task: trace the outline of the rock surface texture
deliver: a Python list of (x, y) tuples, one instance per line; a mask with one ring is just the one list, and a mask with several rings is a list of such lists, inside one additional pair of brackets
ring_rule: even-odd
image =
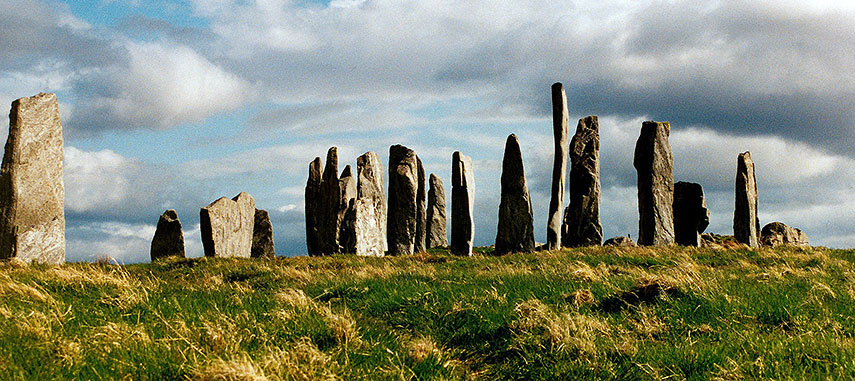
[(58, 102), (55, 94), (41, 93), (32, 97), (18, 99), (12, 103), (9, 118), (9, 130), (0, 172), (0, 259), (16, 258), (25, 262), (34, 262), (52, 264), (61, 264), (65, 262), (65, 234), (63, 166), (63, 141)]
[(250, 257), (254, 230), (255, 210), (255, 203), (253, 198), (244, 191), (231, 199), (223, 197), (201, 209), (200, 214), (201, 235), (205, 256), (214, 257)]
[(150, 256), (152, 262), (158, 259), (173, 256), (184, 258), (185, 254), (184, 238), (181, 224), (175, 210), (169, 209), (164, 212), (159, 218), (151, 245)]
[(337, 253), (341, 250), (339, 244), (340, 224), (341, 220), (339, 216), (342, 195), (338, 170), (337, 147), (331, 147), (328, 151), (319, 191), (318, 204), (319, 211), (318, 215), (318, 219), (320, 251), (320, 255)]
[(321, 254), (321, 240), (319, 227), (322, 215), (324, 215), (321, 208), (320, 195), (320, 187), (322, 179), (322, 166), (320, 157), (316, 157), (309, 165), (309, 174), (305, 190), (305, 199), (306, 237), (308, 255), (315, 256)]
[(761, 231), (761, 240), (762, 245), (772, 247), (784, 245), (809, 246), (809, 241), (807, 235), (799, 229), (787, 226), (786, 224), (779, 222), (773, 222), (764, 226)]
[(357, 194), (357, 182), (353, 177), (351, 168), (348, 164), (342, 172), (339, 182), (340, 198), (338, 210), (337, 221), (339, 228), (339, 247), (338, 252), (343, 253), (356, 253), (356, 232), (355, 227), (356, 217), (355, 202)]
[(453, 255), (472, 256), (474, 233), (473, 207), (474, 203), (474, 172), (471, 158), (458, 152), (454, 152), (452, 159), (452, 180), (451, 235), (450, 250)]
[(425, 172), (421, 160), (417, 157), (418, 178), (417, 201), (416, 210), (417, 214), (416, 227), (416, 234), (414, 248), (415, 253), (426, 251), (426, 230), (427, 226), (426, 207), (426, 191)]
[(275, 251), (272, 225), (267, 210), (255, 209), (253, 231), (253, 236), (251, 250), (251, 258), (275, 258)]
[(530, 252), (534, 250), (533, 217), (530, 195), (527, 186), (521, 152), (517, 137), (513, 133), (507, 138), (503, 161), (503, 168), (501, 178), (501, 199), (499, 209), (497, 233), (495, 244), (495, 254), (499, 255), (512, 252)]
[(560, 249), (562, 241), (562, 232), (564, 201), (565, 179), (568, 151), (569, 116), (565, 91), (562, 83), (554, 83), (551, 88), (553, 113), (554, 159), (550, 202), (548, 213), (546, 250), (555, 250)]
[(670, 126), (669, 122), (661, 122), (645, 121), (642, 125), (642, 129), (635, 148), (634, 163), (638, 176), (639, 237), (638, 245), (655, 246), (668, 245), (674, 243), (673, 204), (673, 159), (669, 142)]
[(676, 182), (674, 186), (673, 217), (674, 224), (675, 242), (678, 244), (688, 246), (702, 246), (701, 234), (706, 229), (709, 224), (709, 211), (706, 207), (703, 189), (700, 184), (687, 182)]
[(355, 217), (354, 226), (356, 243), (355, 251), (358, 256), (384, 256), (387, 249), (386, 238), (386, 232), (387, 228), (385, 194), (383, 179), (383, 169), (378, 154), (374, 152), (368, 152), (357, 158), (357, 196), (355, 204)]
[(566, 247), (573, 247), (597, 245), (601, 245), (603, 237), (599, 211), (601, 188), (599, 170), (599, 129), (597, 116), (589, 116), (579, 120), (575, 133), (570, 143), (570, 198), (568, 208), (565, 212), (565, 218), (563, 228), (562, 245)]
[(429, 187), (427, 199), (427, 207), (426, 248), (443, 247), (448, 246), (447, 233), (446, 204), (444, 187), (440, 178), (432, 173), (429, 178)]
[(619, 237), (614, 237), (607, 240), (603, 243), (603, 246), (628, 247), (636, 247), (637, 245), (630, 237), (624, 236), (617, 236)]
[(758, 215), (758, 196), (757, 192), (753, 161), (749, 152), (745, 152), (738, 155), (737, 166), (737, 171), (735, 185), (735, 203), (733, 229), (735, 239), (739, 242), (754, 248), (759, 247), (759, 239), (760, 227)]
[(418, 214), (417, 209), (417, 200), (419, 184), (418, 159), (414, 151), (400, 145), (390, 146), (389, 167), (389, 188), (387, 230), (388, 252), (391, 255), (412, 254), (415, 249)]

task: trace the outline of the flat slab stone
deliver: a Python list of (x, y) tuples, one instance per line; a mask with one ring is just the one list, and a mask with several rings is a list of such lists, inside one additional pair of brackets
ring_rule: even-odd
[(176, 257), (185, 258), (185, 253), (184, 238), (181, 224), (175, 210), (169, 209), (164, 212), (159, 218), (154, 236), (151, 245), (150, 256), (152, 262), (158, 259), (175, 256)]
[(473, 167), (471, 158), (459, 152), (454, 152), (452, 158), (452, 206), (451, 237), (450, 250), (453, 255), (472, 256), (474, 229), (473, 209), (475, 188)]
[(356, 254), (362, 256), (384, 256), (387, 249), (386, 235), (387, 223), (387, 216), (383, 175), (383, 168), (378, 154), (374, 152), (368, 152), (357, 158), (357, 196), (355, 204), (355, 216)]
[(547, 220), (547, 237), (546, 250), (552, 250), (561, 249), (562, 233), (565, 185), (568, 150), (569, 116), (565, 91), (562, 83), (554, 83), (551, 88), (553, 112), (554, 158), (551, 194)]
[(602, 229), (599, 212), (601, 190), (599, 168), (599, 146), (600, 148), (598, 116), (590, 116), (578, 120), (576, 131), (570, 143), (569, 157), (571, 162), (570, 177), (570, 199), (568, 208), (565, 212), (563, 239), (562, 245), (566, 247), (574, 247), (600, 245), (603, 238)]
[(534, 250), (533, 218), (530, 195), (528, 190), (520, 147), (516, 135), (511, 134), (506, 141), (501, 179), (501, 199), (499, 209), (497, 233), (495, 244), (495, 254), (499, 255), (514, 252), (530, 252)]
[(642, 129), (635, 148), (634, 163), (638, 176), (639, 237), (638, 244), (649, 246), (662, 246), (674, 243), (673, 204), (673, 159), (669, 142), (670, 124), (666, 122), (645, 121), (642, 125)]
[(275, 249), (272, 224), (270, 220), (268, 212), (266, 210), (256, 209), (254, 217), (253, 234), (251, 250), (251, 258), (275, 258)]
[(758, 215), (758, 196), (757, 192), (753, 161), (749, 152), (745, 152), (738, 155), (737, 162), (737, 171), (735, 185), (735, 203), (733, 229), (735, 239), (739, 242), (747, 245), (753, 248), (759, 247), (759, 241), (760, 227)]
[(389, 165), (389, 187), (387, 225), (388, 254), (392, 255), (411, 254), (415, 252), (418, 218), (419, 168), (418, 159), (415, 152), (401, 145), (394, 145), (390, 147)]
[(429, 178), (429, 184), (427, 214), (427, 227), (426, 248), (443, 247), (448, 246), (447, 233), (446, 204), (445, 193), (442, 181), (439, 177), (432, 173)]
[(200, 214), (201, 236), (205, 255), (211, 257), (244, 257), (249, 258), (251, 254), (255, 215), (255, 203), (253, 198), (244, 191), (231, 199), (223, 197), (205, 207), (201, 208)]
[(701, 234), (706, 229), (709, 224), (709, 211), (706, 207), (703, 189), (700, 184), (687, 182), (678, 182), (674, 184), (674, 195), (673, 208), (674, 220), (675, 242), (678, 244), (688, 246), (702, 246)]

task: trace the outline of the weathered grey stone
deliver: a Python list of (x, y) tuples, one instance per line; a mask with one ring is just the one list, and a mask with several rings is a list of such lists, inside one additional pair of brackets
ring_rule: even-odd
[(356, 215), (354, 225), (356, 240), (356, 254), (362, 256), (383, 256), (387, 249), (386, 236), (387, 223), (386, 216), (385, 194), (383, 180), (383, 168), (378, 155), (374, 152), (368, 152), (357, 158), (357, 197), (355, 205)]
[(169, 209), (164, 212), (159, 218), (154, 236), (151, 244), (150, 257), (152, 262), (158, 259), (173, 256), (185, 258), (184, 238), (181, 224), (175, 210)]
[(341, 250), (339, 244), (340, 224), (341, 220), (339, 216), (342, 195), (338, 170), (337, 147), (331, 147), (328, 151), (325, 165), (320, 186), (320, 193), (318, 199), (318, 206), (319, 210), (318, 217), (318, 232), (320, 247), (320, 254), (324, 255), (337, 253)]
[(56, 94), (41, 93), (32, 97), (18, 99), (12, 103), (9, 118), (9, 133), (0, 170), (0, 259), (16, 258), (26, 263), (33, 262), (52, 264), (61, 264), (65, 262), (65, 232), (63, 166), (63, 137)]
[(339, 237), (339, 248), (338, 252), (345, 253), (356, 253), (356, 232), (355, 228), (356, 216), (355, 202), (357, 194), (357, 181), (353, 178), (351, 168), (348, 164), (344, 169), (339, 180), (340, 184), (339, 188), (341, 196), (338, 209), (337, 222), (340, 230)]
[(389, 166), (389, 188), (387, 230), (388, 251), (389, 255), (412, 254), (415, 249), (418, 214), (417, 208), (418, 202), (419, 179), (418, 159), (414, 151), (400, 145), (394, 145), (390, 147)]
[(426, 227), (427, 223), (426, 218), (426, 195), (425, 172), (421, 160), (417, 157), (418, 179), (417, 202), (416, 209), (417, 213), (416, 228), (416, 233), (414, 251), (418, 253), (426, 251)]
[(320, 196), (320, 190), (322, 179), (322, 173), (321, 175), (322, 166), (320, 157), (316, 157), (309, 165), (309, 174), (305, 190), (305, 210), (307, 237), (307, 245), (308, 255), (313, 256), (321, 254), (321, 246), (320, 227), (321, 219), (324, 215), (321, 207)]
[(779, 222), (773, 222), (766, 225), (762, 228), (760, 241), (764, 246), (773, 247), (781, 245), (809, 246), (809, 243), (807, 235), (799, 229), (788, 226), (786, 224)]
[(563, 220), (562, 212), (564, 208), (565, 179), (568, 151), (568, 145), (569, 116), (565, 91), (561, 83), (554, 83), (551, 88), (553, 115), (554, 153), (554, 160), (551, 193), (548, 215), (546, 250), (555, 250), (560, 249), (562, 241), (562, 230)]
[(530, 252), (534, 250), (533, 217), (530, 195), (527, 186), (521, 152), (516, 135), (512, 134), (507, 138), (503, 161), (503, 168), (501, 178), (501, 199), (499, 209), (497, 233), (495, 244), (495, 254), (499, 255), (512, 252)]
[(637, 247), (636, 243), (629, 237), (623, 236), (617, 236), (619, 237), (614, 237), (607, 240), (603, 243), (603, 246), (628, 247)]
[(428, 204), (427, 209), (426, 248), (443, 247), (448, 246), (447, 234), (446, 205), (445, 194), (443, 184), (440, 178), (432, 173), (429, 178)]
[(737, 166), (737, 172), (735, 184), (735, 204), (733, 228), (734, 232), (734, 236), (738, 242), (746, 244), (750, 247), (755, 248), (759, 246), (759, 239), (760, 227), (758, 215), (758, 196), (757, 192), (753, 161), (749, 152), (745, 152), (738, 155)]
[(255, 209), (251, 253), (251, 258), (275, 258), (275, 251), (272, 225), (267, 210)]
[(231, 199), (223, 197), (200, 209), (201, 237), (205, 255), (211, 257), (250, 257), (251, 253), (255, 215), (255, 203), (253, 198), (244, 191)]
[(675, 242), (678, 244), (688, 246), (702, 246), (701, 234), (709, 224), (709, 211), (706, 207), (703, 189), (700, 184), (687, 182), (676, 182), (674, 186), (673, 217), (674, 224)]
[(562, 238), (562, 245), (566, 247), (573, 247), (598, 245), (602, 243), (603, 236), (599, 213), (600, 197), (601, 189), (599, 171), (599, 129), (597, 116), (589, 116), (579, 120), (575, 133), (570, 143), (570, 198), (568, 210), (565, 211), (564, 232)]
[(474, 172), (471, 158), (458, 152), (454, 152), (452, 159), (452, 179), (451, 238), (450, 249), (451, 253), (456, 255), (471, 256), (472, 252), (474, 235), (474, 225), (473, 212), (475, 187), (474, 182)]
[(635, 148), (634, 165), (638, 173), (639, 245), (656, 246), (668, 245), (674, 243), (673, 204), (673, 159), (668, 139), (670, 132), (670, 124), (666, 122), (645, 121), (642, 125), (642, 129)]

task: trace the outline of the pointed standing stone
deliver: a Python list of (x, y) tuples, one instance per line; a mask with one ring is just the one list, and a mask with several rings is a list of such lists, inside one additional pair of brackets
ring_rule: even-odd
[(560, 249), (562, 240), (562, 211), (564, 207), (565, 178), (568, 154), (567, 147), (569, 120), (566, 96), (562, 83), (556, 83), (551, 86), (553, 113), (554, 153), (554, 159), (551, 194), (547, 230), (547, 250), (554, 250)]
[(56, 94), (41, 93), (32, 97), (18, 99), (12, 103), (9, 118), (9, 131), (0, 172), (0, 259), (16, 258), (25, 262), (35, 262), (51, 264), (61, 264), (65, 262), (65, 233), (63, 167), (63, 137)]
[(265, 210), (255, 209), (252, 243), (251, 252), (251, 258), (275, 258), (275, 251), (272, 226), (270, 221), (268, 212)]
[(421, 161), (417, 155), (418, 179), (417, 202), (416, 212), (417, 210), (416, 233), (414, 251), (418, 253), (426, 251), (426, 209), (425, 205), (426, 199), (425, 172)]
[(321, 240), (319, 226), (323, 214), (320, 201), (321, 171), (322, 166), (320, 157), (316, 157), (309, 165), (309, 174), (305, 190), (305, 212), (307, 236), (306, 238), (307, 244), (308, 255), (315, 256), (320, 254)]
[(356, 239), (355, 222), (356, 218), (355, 201), (357, 194), (357, 187), (356, 182), (352, 175), (351, 165), (347, 165), (344, 169), (339, 180), (340, 184), (339, 188), (341, 193), (337, 221), (340, 230), (339, 237), (339, 248), (338, 252), (345, 253), (356, 253)]
[(414, 151), (400, 145), (390, 146), (389, 167), (389, 192), (387, 226), (387, 235), (389, 255), (412, 254), (415, 249), (418, 214), (417, 208), (418, 202), (419, 178), (418, 159)]
[(446, 207), (445, 194), (442, 181), (439, 177), (431, 172), (429, 183), (427, 214), (427, 227), (426, 248), (443, 247), (448, 246), (446, 227)]
[(451, 228), (451, 253), (456, 255), (471, 256), (473, 247), (474, 231), (473, 209), (474, 203), (474, 172), (471, 158), (458, 152), (454, 152), (452, 160), (452, 206), (451, 211), (452, 215)]
[(700, 246), (701, 242), (701, 234), (709, 224), (709, 211), (706, 207), (703, 189), (700, 184), (687, 182), (678, 182), (674, 184), (673, 219), (674, 223), (675, 243), (687, 246)]
[(251, 252), (255, 215), (255, 203), (253, 198), (244, 191), (230, 200), (223, 197), (201, 209), (200, 214), (201, 235), (205, 256), (214, 257), (250, 257)]
[(362, 256), (383, 256), (387, 249), (386, 234), (387, 229), (385, 195), (382, 175), (383, 171), (379, 156), (374, 152), (368, 152), (357, 158), (357, 197), (355, 207), (356, 215), (354, 225), (356, 241), (356, 254)]
[(735, 205), (733, 229), (735, 238), (738, 242), (746, 244), (750, 247), (755, 248), (759, 246), (759, 239), (760, 227), (758, 215), (758, 198), (753, 161), (749, 152), (745, 152), (738, 155), (736, 180), (735, 185)]
[(337, 166), (338, 162), (337, 157), (337, 147), (331, 147), (328, 151), (324, 170), (322, 176), (322, 181), (320, 185), (320, 194), (318, 198), (319, 208), (318, 220), (320, 245), (320, 255), (339, 253), (339, 245), (340, 223), (339, 215), (341, 200), (340, 180), (338, 174)]
[(169, 209), (164, 212), (159, 218), (154, 236), (152, 240), (150, 253), (151, 261), (153, 262), (158, 259), (173, 256), (185, 258), (184, 238), (181, 224), (175, 210)]
[(507, 138), (503, 161), (503, 168), (501, 178), (501, 199), (499, 210), (497, 234), (495, 244), (495, 254), (499, 255), (512, 252), (530, 252), (534, 250), (533, 217), (530, 195), (527, 186), (520, 147), (516, 135), (512, 134)]
[(570, 144), (570, 158), (571, 162), (570, 177), (570, 199), (568, 208), (565, 212), (563, 246), (572, 247), (601, 245), (603, 237), (599, 213), (600, 197), (601, 190), (599, 170), (599, 128), (597, 116), (589, 116), (579, 120), (576, 130)]
[(670, 132), (670, 124), (666, 122), (645, 121), (642, 125), (642, 129), (635, 148), (634, 165), (638, 174), (639, 239), (637, 244), (649, 246), (662, 246), (672, 244), (674, 240), (673, 207), (673, 159), (668, 139)]

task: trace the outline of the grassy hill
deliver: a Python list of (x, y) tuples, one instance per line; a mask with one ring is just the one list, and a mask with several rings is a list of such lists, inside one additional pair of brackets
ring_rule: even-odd
[(0, 374), (12, 379), (99, 378), (163, 379), (310, 379), (627, 378), (632, 379), (855, 378), (855, 251), (801, 248), (715, 250), (686, 248), (589, 248), (540, 253), (458, 258), (441, 251), (406, 257), (368, 258), (353, 257), (250, 259), (186, 259), (139, 265), (69, 264), (59, 267), (25, 266), (15, 262), (0, 264)]

